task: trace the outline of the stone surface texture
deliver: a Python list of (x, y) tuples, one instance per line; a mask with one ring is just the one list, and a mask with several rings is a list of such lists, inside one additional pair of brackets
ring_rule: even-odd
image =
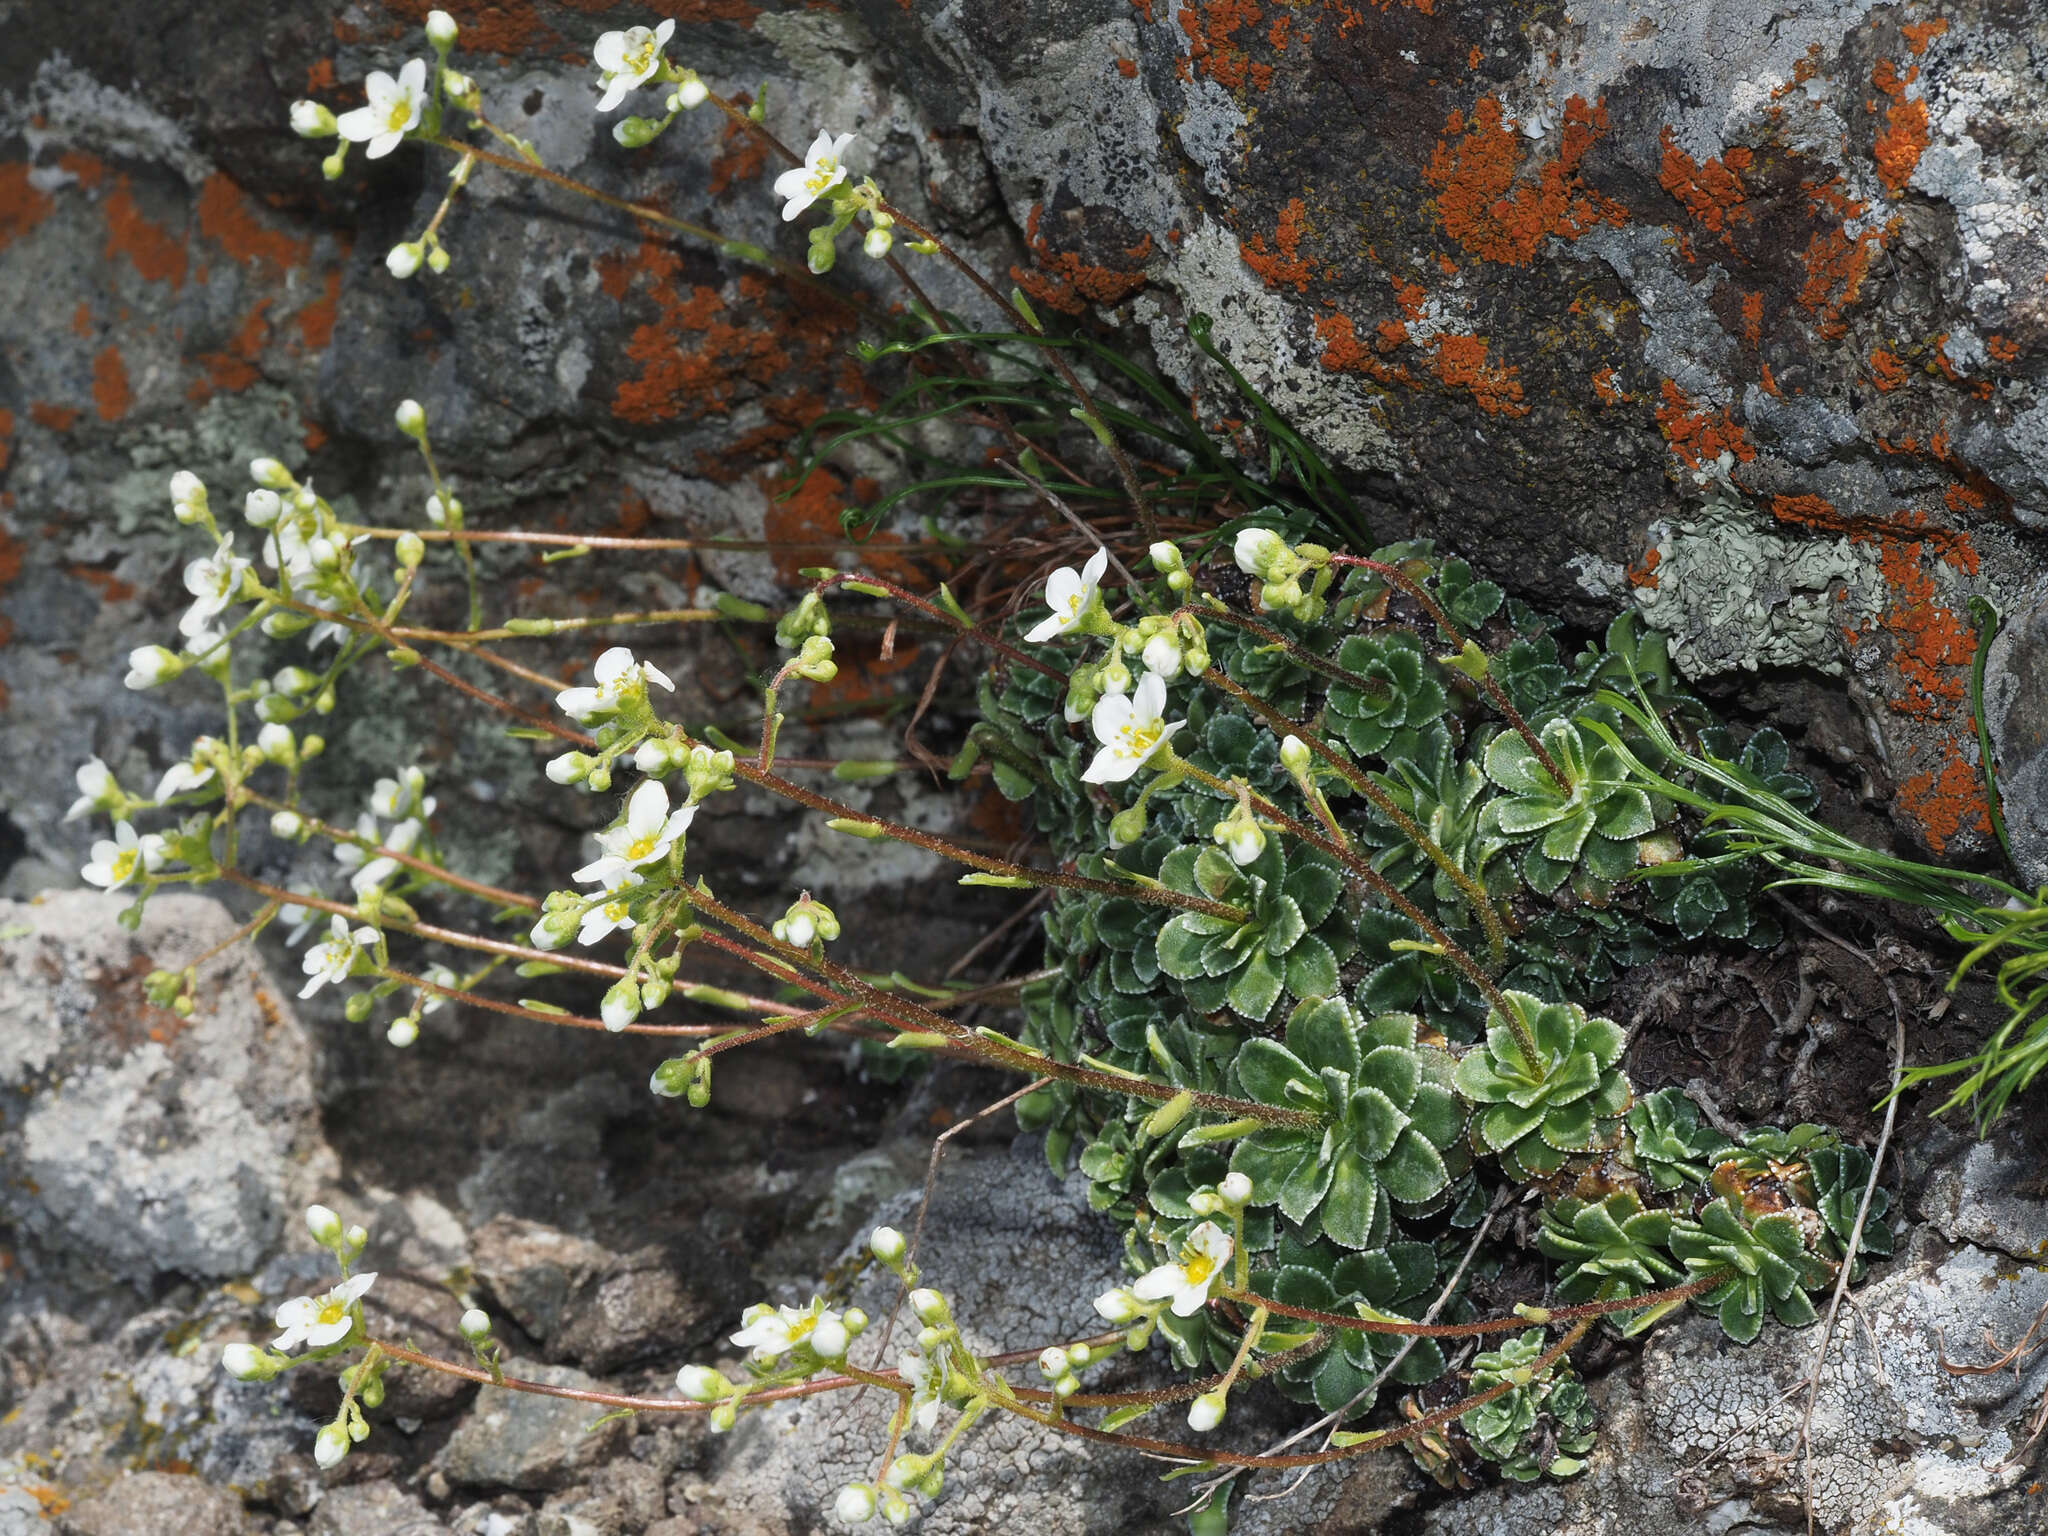
[[(833, 1483), (868, 1470), (876, 1406), (792, 1405), (713, 1440), (696, 1420), (592, 1423), (587, 1406), (397, 1377), (369, 1443), (327, 1475), (309, 1457), (332, 1383), (241, 1386), (215, 1368), (223, 1343), (268, 1338), (275, 1307), (332, 1280), (294, 1214), (315, 1197), (374, 1227), (378, 1317), (444, 1354), (461, 1304), (488, 1303), (521, 1373), (657, 1394), (753, 1300), (846, 1283), (882, 1316), (879, 1283), (842, 1263), (852, 1234), (921, 1181), (930, 1134), (1009, 1089), (947, 1072), (901, 1091), (859, 1079), (824, 1044), (784, 1043), (722, 1063), (715, 1105), (694, 1118), (644, 1092), (658, 1047), (444, 1016), (406, 1053), (321, 998), (303, 1007), (243, 949), (209, 962), (190, 1021), (145, 1006), (139, 978), (226, 938), (240, 918), (202, 896), (161, 895), (131, 937), (113, 899), (70, 890), (101, 822), (64, 820), (74, 765), (92, 752), (141, 793), (218, 718), (208, 687), (123, 688), (126, 652), (170, 637), (195, 536), (171, 520), (166, 479), (191, 468), (232, 515), (252, 455), (273, 454), (364, 517), (415, 523), (429, 482), (390, 412), (417, 396), (474, 526), (775, 539), (783, 548), (612, 564), (569, 597), (585, 611), (785, 598), (839, 514), (903, 467), (881, 452), (837, 458), (788, 499), (786, 452), (821, 410), (862, 397), (851, 311), (804, 288), (507, 174), (480, 173), (448, 221), (451, 273), (400, 284), (382, 256), (433, 216), (447, 162), (417, 146), (328, 182), (283, 122), (296, 96), (353, 106), (362, 74), (420, 52), (418, 0), (183, 5), (13, 0), (0, 26), (0, 898), (0, 1005), (0, 1536), (158, 1528), (287, 1536), (771, 1536), (822, 1529)], [(766, 190), (778, 167), (707, 110), (630, 156), (593, 113), (589, 45), (599, 29), (678, 18), (674, 54), (800, 144), (820, 125), (859, 132), (852, 163), (1035, 304), (1157, 358), (1221, 440), (1264, 462), (1250, 413), (1187, 336), (1200, 314), (1236, 367), (1339, 466), (1373, 537), (1438, 537), (1522, 595), (1590, 627), (1637, 609), (1701, 689), (1859, 781), (1866, 833), (1953, 858), (1990, 854), (1970, 681), (1973, 595), (2003, 610), (1983, 700), (2021, 874), (2048, 880), (2048, 392), (2048, 12), (2018, 0), (843, 0), (497, 1), (457, 13), (488, 111), (564, 173), (801, 259)], [(1820, 1528), (2016, 1534), (2043, 1526), (2022, 1443), (2048, 1383), (2040, 1351), (2004, 1374), (1952, 1375), (2017, 1340), (2045, 1300), (2036, 1110), (1993, 1142), (1968, 1145), (1916, 1119), (1901, 1132), (1911, 1240), (1837, 1328), (1812, 1424)], [(1239, 1532), (1429, 1530), (1450, 1536), (1802, 1530), (1796, 1384), (1817, 1340), (1776, 1331), (1741, 1351), (1696, 1319), (1663, 1330), (1595, 1376), (1604, 1438), (1580, 1480), (1447, 1498), (1396, 1456), (1240, 1508)], [(451, 864), (505, 884), (567, 869), (604, 806), (554, 789), (499, 717), (367, 674), (307, 782), (338, 806), (407, 762), (429, 767)], [(1087, 1298), (1117, 1271), (1116, 1234), (993, 1132), (943, 1165), (926, 1256), (992, 1346), (1088, 1327)], [(961, 957), (1011, 905), (744, 793), (692, 831), (692, 852), (746, 898), (873, 899), (873, 966)], [(925, 1530), (1178, 1531), (1179, 1490), (1144, 1464), (1006, 1421), (969, 1443)], [(650, 639), (683, 718), (745, 729), (747, 676), (771, 650), (703, 625)], [(919, 825), (948, 825), (960, 801), (906, 774), (838, 791)], [(895, 728), (859, 721), (788, 729), (784, 751), (893, 757)], [(935, 653), (906, 637), (891, 661), (849, 639), (841, 663), (876, 691), (913, 685)], [(522, 551), (480, 557), (493, 617), (519, 613), (539, 567)], [(327, 854), (264, 843), (251, 869), (279, 883), (339, 883)], [(1819, 1064), (1882, 1059), (1889, 1016), (1820, 1040)], [(533, 663), (566, 675), (596, 655), (582, 640), (535, 642)], [(987, 319), (962, 278), (925, 266), (936, 302)], [(1730, 1092), (1789, 1105), (1800, 1060)], [(833, 279), (885, 306), (898, 296), (852, 256)], [(460, 594), (439, 579), (422, 612), (459, 615)]]

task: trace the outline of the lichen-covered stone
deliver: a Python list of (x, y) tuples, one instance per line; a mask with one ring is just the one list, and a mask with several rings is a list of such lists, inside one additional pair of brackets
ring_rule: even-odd
[[(547, 1490), (566, 1487), (621, 1451), (631, 1434), (624, 1419), (608, 1418), (604, 1407), (572, 1399), (516, 1393), (493, 1393), (479, 1401), (443, 1447), (435, 1463), (448, 1482), (459, 1487)], [(555, 1386), (601, 1391), (601, 1382), (575, 1369), (509, 1356), (501, 1364), (506, 1374)]]

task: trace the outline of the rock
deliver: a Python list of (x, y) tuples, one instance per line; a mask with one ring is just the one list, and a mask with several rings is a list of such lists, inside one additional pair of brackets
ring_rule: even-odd
[(665, 1513), (665, 1482), (656, 1470), (630, 1457), (621, 1457), (598, 1468), (587, 1484), (549, 1496), (539, 1516), (537, 1536), (639, 1536)]
[(235, 922), (218, 902), (173, 890), (154, 898), (134, 936), (115, 924), (125, 898), (84, 892), (56, 894), (36, 903), (0, 902), (0, 1010), (0, 1081), (23, 1102), (0, 1135), (0, 1211), (34, 1242), (113, 1278), (141, 1282), (169, 1272), (223, 1278), (252, 1272), (275, 1250), (330, 1162), (315, 1116), (307, 1041), (290, 1007), (250, 952), (239, 947), (208, 963), (202, 974), (199, 1007), (189, 1021), (147, 1004), (139, 982), (152, 967), (173, 968), (230, 934)]
[(500, 1215), (474, 1234), (474, 1272), (521, 1327), (557, 1355), (601, 1372), (660, 1354), (675, 1354), (704, 1332), (705, 1324), (716, 1319), (700, 1288), (715, 1278), (716, 1255), (695, 1254), (688, 1258), (653, 1247), (626, 1256), (536, 1222)]
[(61, 1523), (68, 1536), (239, 1536), (250, 1528), (239, 1498), (223, 1489), (209, 1486), (196, 1476), (136, 1471), (125, 1476), (101, 1494), (67, 1510)]
[(307, 1536), (447, 1536), (447, 1529), (420, 1501), (393, 1482), (380, 1480), (331, 1488), (314, 1511)]
[[(619, 1453), (631, 1435), (627, 1422), (614, 1417), (592, 1428), (608, 1412), (602, 1405), (569, 1399), (508, 1392), (482, 1395), (457, 1427), (437, 1458), (436, 1467), (456, 1486), (542, 1491), (564, 1488)], [(508, 1357), (501, 1362), (505, 1375), (588, 1391), (602, 1390), (602, 1383), (575, 1369)]]
[(1984, 680), (1985, 713), (1994, 748), (2003, 816), (2022, 884), (2032, 889), (2048, 883), (2048, 599), (2039, 598), (2009, 613), (1988, 654)]

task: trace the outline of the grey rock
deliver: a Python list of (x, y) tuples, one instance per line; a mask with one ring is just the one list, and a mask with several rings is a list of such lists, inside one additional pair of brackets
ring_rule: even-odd
[(188, 1021), (147, 1004), (139, 982), (153, 966), (174, 968), (232, 932), (235, 922), (221, 905), (204, 897), (169, 891), (153, 900), (133, 936), (115, 924), (125, 897), (72, 891), (27, 904), (0, 901), (0, 929), (15, 932), (0, 944), (0, 1079), (24, 1104), (0, 1134), (0, 1211), (32, 1239), (111, 1277), (137, 1282), (172, 1271), (220, 1278), (253, 1272), (276, 1248), (328, 1162), (312, 1099), (308, 1043), (289, 1004), (247, 949), (234, 949), (204, 967), (199, 1008)]
[(654, 1246), (629, 1255), (616, 1254), (598, 1244), (531, 1221), (499, 1215), (474, 1233), (475, 1273), (522, 1328), (557, 1355), (601, 1372), (687, 1346), (714, 1317), (714, 1305), (700, 1290), (719, 1267), (714, 1255), (693, 1254), (688, 1261)]
[(379, 1480), (331, 1488), (313, 1513), (307, 1536), (447, 1536), (447, 1527), (431, 1514), (417, 1498), (391, 1481)]
[(104, 1492), (67, 1510), (60, 1523), (67, 1536), (241, 1536), (251, 1528), (239, 1499), (225, 1489), (209, 1486), (196, 1476), (137, 1471), (121, 1478)]
[[(564, 1488), (618, 1454), (631, 1436), (628, 1424), (616, 1418), (597, 1425), (608, 1411), (600, 1405), (576, 1400), (519, 1393), (494, 1393), (480, 1397), (442, 1449), (435, 1465), (451, 1484), (462, 1487), (543, 1491)], [(602, 1390), (600, 1381), (571, 1368), (508, 1357), (501, 1363), (506, 1374), (551, 1385), (586, 1390)]]
[(2031, 888), (2048, 882), (2048, 598), (2036, 593), (2032, 601), (2006, 614), (2005, 622), (1986, 659), (1984, 699), (1986, 722), (1992, 737), (2005, 822), (2023, 884)]
[(537, 1536), (642, 1536), (650, 1524), (661, 1519), (665, 1512), (665, 1485), (660, 1473), (631, 1457), (622, 1457), (598, 1468), (587, 1484), (549, 1496), (539, 1515)]

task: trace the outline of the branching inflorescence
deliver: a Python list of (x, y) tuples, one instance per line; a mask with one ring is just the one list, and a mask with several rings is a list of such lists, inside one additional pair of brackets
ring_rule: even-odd
[[(134, 652), (131, 688), (201, 675), (221, 691), (224, 721), (142, 796), (90, 761), (72, 813), (112, 819), (83, 876), (143, 901), (165, 885), (229, 884), (256, 903), (244, 937), (283, 917), (304, 941), (305, 994), (345, 987), (350, 1019), (384, 1016), (397, 1047), (450, 1000), (538, 1022), (695, 1039), (653, 1073), (653, 1092), (707, 1105), (718, 1055), (796, 1029), (975, 1060), (1026, 1082), (1018, 1111), (1062, 1173), (1076, 1160), (1095, 1207), (1126, 1226), (1131, 1281), (1095, 1299), (1103, 1331), (1010, 1356), (980, 1353), (897, 1231), (876, 1229), (868, 1253), (896, 1278), (917, 1330), (895, 1358), (862, 1360), (869, 1318), (828, 1298), (750, 1307), (733, 1337), (740, 1377), (688, 1364), (673, 1399), (579, 1394), (629, 1412), (703, 1412), (718, 1430), (765, 1401), (865, 1385), (895, 1400), (876, 1476), (837, 1493), (841, 1519), (902, 1521), (941, 1489), (950, 1450), (988, 1412), (1224, 1470), (1306, 1466), (1404, 1443), (1439, 1481), (1572, 1475), (1595, 1442), (1592, 1410), (1567, 1354), (1596, 1325), (1636, 1334), (1687, 1303), (1710, 1309), (1735, 1340), (1815, 1318), (1811, 1297), (1892, 1245), (1869, 1158), (1821, 1126), (1721, 1133), (1675, 1088), (1643, 1092), (1624, 1071), (1625, 1032), (1592, 1011), (1620, 970), (1689, 940), (1776, 943), (1757, 871), (1835, 857), (1774, 733), (1736, 743), (1678, 683), (1659, 638), (1618, 619), (1601, 642), (1567, 655), (1555, 624), (1423, 541), (1350, 554), (1329, 471), (1258, 402), (1276, 448), (1265, 483), (1218, 456), (1165, 386), (1040, 325), (844, 163), (851, 135), (820, 133), (802, 158), (666, 54), (672, 22), (599, 38), (601, 111), (641, 88), (667, 89), (664, 117), (622, 119), (614, 137), (636, 149), (706, 101), (784, 155), (783, 218), (824, 207), (804, 266), (821, 276), (854, 223), (867, 256), (894, 263), (894, 235), (967, 271), (1010, 329), (973, 331), (911, 295), (924, 331), (863, 353), (913, 372), (877, 418), (840, 434), (903, 440), (919, 418), (952, 416), (988, 433), (1015, 458), (971, 483), (1074, 520), (1093, 548), (1044, 583), (1045, 616), (970, 611), (952, 591), (824, 565), (773, 631), (786, 658), (762, 679), (758, 744), (672, 718), (673, 679), (623, 644), (574, 687), (515, 658), (523, 639), (580, 629), (773, 619), (750, 605), (483, 626), (472, 543), (561, 541), (511, 530), (472, 531), (434, 462), (422, 406), (396, 407), (434, 483), (422, 528), (358, 524), (273, 458), (251, 464), (242, 553), (194, 475), (172, 479), (173, 512), (212, 545), (187, 567), (179, 643)], [(1014, 1034), (955, 1017), (971, 993), (874, 978), (839, 958), (856, 926), (807, 892), (764, 920), (725, 900), (687, 858), (692, 821), (741, 784), (791, 800), (852, 839), (896, 838), (964, 866), (963, 884), (1032, 891), (1046, 903), (1044, 967), (1018, 982), (1024, 1023)], [(301, 777), (358, 669), (376, 658), (491, 707), (552, 748), (549, 781), (618, 802), (592, 859), (542, 896), (497, 888), (446, 867), (424, 771), (400, 766), (336, 821), (308, 806)], [(843, 803), (793, 777), (778, 751), (784, 691), (835, 683), (834, 607), (918, 622), (983, 658), (977, 720), (945, 766), (1030, 806), (1035, 851), (1007, 859)], [(285, 1304), (271, 1346), (229, 1345), (224, 1367), (253, 1382), (316, 1360), (341, 1363), (345, 1401), (315, 1449), (332, 1466), (361, 1438), (394, 1364), (557, 1393), (503, 1376), (487, 1315), (465, 1315), (472, 1362), (435, 1359), (365, 1329), (365, 1233), (316, 1206), (308, 1224), (342, 1269), (336, 1289)], [(458, 156), (448, 201), (388, 261), (397, 277), (445, 270), (448, 208), (478, 163), (568, 183), (483, 115), (479, 85), (448, 67), (456, 24), (432, 12), (433, 62), (370, 77), (367, 106), (340, 116), (301, 102), (292, 126), (378, 157), (411, 138)], [(1322, 1411), (1319, 1449), (1226, 1450), (1210, 1443), (1237, 1389), (1261, 1379)], [(1492, 1212), (1536, 1196), (1549, 1288), (1482, 1318), (1473, 1281), (1496, 1267)], [(330, 886), (287, 891), (249, 873), (248, 845), (264, 835), (334, 848)], [(1089, 1393), (1086, 1371), (1162, 1339), (1189, 1380), (1139, 1392)], [(406, 622), (430, 568), (458, 577), (469, 599), (463, 631)], [(504, 969), (588, 979), (594, 1015), (503, 993)], [(779, 996), (757, 997), (691, 975), (692, 951), (753, 966)], [(145, 982), (161, 1005), (193, 1009), (198, 964)], [(787, 271), (770, 253), (627, 204), (636, 215)], [(1411, 1388), (1392, 1428), (1352, 1430), (1390, 1384)], [(257, 634), (305, 651), (268, 675), (252, 668)], [(457, 138), (456, 113), (513, 151), (495, 156)], [(1184, 1431), (1128, 1427), (1174, 1411)], [(515, 919), (524, 941), (474, 930)], [(1141, 460), (1119, 434), (1155, 439)]]

